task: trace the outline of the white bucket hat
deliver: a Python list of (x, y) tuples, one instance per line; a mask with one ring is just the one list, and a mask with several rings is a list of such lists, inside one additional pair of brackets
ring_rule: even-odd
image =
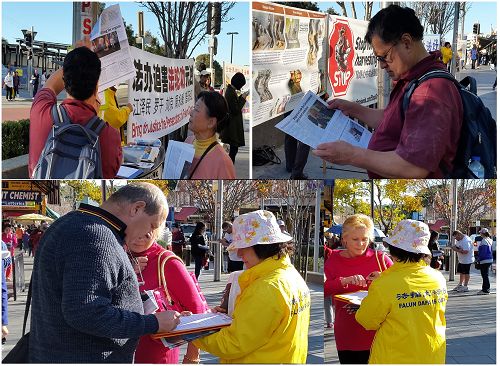
[(428, 243), (430, 238), (430, 233), (428, 225), (422, 222), (414, 220), (406, 219), (398, 223), (390, 235), (384, 239), (385, 242), (393, 246), (412, 253), (422, 253), (432, 255), (428, 247)]
[(489, 234), (489, 230), (487, 228), (483, 228), (478, 232), (481, 234)]
[(275, 217), (271, 212), (264, 210), (259, 210), (238, 216), (233, 223), (233, 242), (228, 248), (228, 250), (232, 250), (246, 248), (260, 244), (267, 244), (284, 243), (293, 240), (291, 236), (282, 233)]

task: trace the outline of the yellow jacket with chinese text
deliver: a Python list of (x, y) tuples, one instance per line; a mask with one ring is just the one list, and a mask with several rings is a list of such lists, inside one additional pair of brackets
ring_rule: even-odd
[(305, 363), (308, 349), (308, 333), (310, 313), (310, 300), (309, 289), (300, 275), (291, 264), (288, 256), (280, 259), (269, 258), (242, 273), (239, 278), (241, 293), (236, 299), (233, 321), (231, 325), (214, 334), (194, 341), (194, 345), (220, 358), (221, 363), (251, 364), (268, 363)]
[(445, 310), (447, 299), (446, 281), (441, 273), (427, 265), (423, 260), (418, 263), (404, 263), (396, 261), (393, 266), (384, 271), (379, 278), (372, 283), (365, 298), (356, 314), (356, 319), (366, 330), (377, 330), (371, 349), (369, 363), (382, 364), (445, 364), (446, 348), (445, 331), (446, 327)]

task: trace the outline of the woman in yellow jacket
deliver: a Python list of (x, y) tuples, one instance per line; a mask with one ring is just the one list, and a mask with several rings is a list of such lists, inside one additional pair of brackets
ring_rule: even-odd
[(248, 364), (273, 363), (297, 363), (302, 364), (306, 362), (308, 346), (308, 333), (310, 313), (310, 296), (308, 287), (300, 275), (291, 263), (287, 253), (292, 237), (282, 233), (273, 214), (264, 210), (260, 210), (238, 216), (233, 223), (233, 242), (228, 250), (237, 249), (238, 254), (242, 259), (246, 268), (238, 280), (241, 290), (236, 300), (232, 324), (217, 333), (193, 341), (195, 346), (220, 358), (220, 363)]
[(411, 220), (404, 220), (398, 223), (391, 236), (383, 240), (389, 244), (390, 253), (395, 261), (392, 267), (383, 272), (371, 285), (365, 298), (355, 316), (357, 321), (367, 330), (377, 330), (371, 349), (369, 363), (380, 364), (444, 364), (446, 357), (446, 346), (445, 331), (446, 327), (445, 312), (447, 297), (446, 281), (441, 273), (428, 265), (431, 254), (427, 246), (430, 236), (429, 227), (422, 222)]
[(99, 117), (101, 118), (114, 128), (119, 130), (127, 121), (130, 114), (133, 110), (132, 104), (128, 103), (127, 106), (119, 107), (116, 96), (116, 90), (117, 90), (114, 86), (104, 90), (104, 100), (100, 107), (100, 112)]

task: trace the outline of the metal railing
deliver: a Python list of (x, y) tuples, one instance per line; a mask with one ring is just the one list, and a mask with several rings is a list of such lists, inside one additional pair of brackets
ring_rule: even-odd
[(24, 256), (22, 252), (17, 254), (12, 257), (13, 275), (13, 293), (14, 301), (18, 300), (17, 299), (17, 292), (24, 292), (26, 289), (25, 279), (24, 262)]

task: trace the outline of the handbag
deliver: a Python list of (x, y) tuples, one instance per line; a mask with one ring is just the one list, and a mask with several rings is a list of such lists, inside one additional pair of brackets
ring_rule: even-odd
[(281, 164), (281, 160), (276, 154), (272, 146), (265, 145), (257, 148), (252, 151), (252, 166), (260, 166), (265, 165), (269, 163), (274, 164)]
[(29, 363), (29, 332), (25, 334), (31, 300), (32, 282), (30, 279), (30, 283), (29, 287), (26, 306), (25, 311), (22, 335), (21, 339), (17, 342), (13, 349), (3, 358), (2, 363), (7, 364), (25, 363)]
[[(178, 260), (184, 265), (184, 263), (181, 258), (173, 254), (170, 254), (166, 251), (164, 251), (159, 254), (158, 259), (158, 277), (161, 289), (165, 297), (165, 302), (168, 308), (181, 312), (188, 309), (178, 301), (177, 302), (171, 297), (167, 287), (167, 283), (164, 271), (166, 263), (171, 259)], [(205, 297), (204, 296), (194, 273), (189, 271), (188, 273), (195, 286), (198, 293), (199, 298), (206, 312), (209, 310), (209, 307)], [(167, 256), (162, 256), (167, 253)]]
[(194, 174), (194, 173), (200, 164), (203, 159), (211, 149), (217, 145), (219, 143), (216, 141), (214, 141), (203, 153), (200, 158), (196, 165), (189, 175), (187, 179), (191, 179)]

